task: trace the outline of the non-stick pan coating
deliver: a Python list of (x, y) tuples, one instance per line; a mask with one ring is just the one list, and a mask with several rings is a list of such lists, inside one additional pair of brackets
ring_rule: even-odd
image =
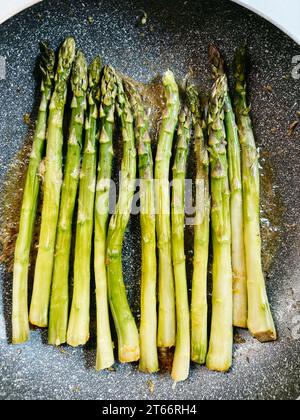
[[(299, 339), (300, 283), (300, 182), (300, 146), (299, 127), (292, 135), (288, 135), (289, 126), (297, 119), (296, 112), (300, 110), (300, 81), (292, 77), (292, 57), (300, 54), (300, 47), (269, 23), (230, 1), (219, 0), (139, 0), (135, 1), (95, 0), (76, 1), (66, 0), (45, 1), (13, 18), (0, 27), (0, 56), (6, 57), (6, 80), (0, 80), (0, 187), (3, 193), (9, 167), (25, 139), (29, 128), (23, 122), (23, 114), (34, 112), (36, 81), (33, 71), (36, 64), (39, 41), (48, 39), (56, 48), (65, 36), (74, 35), (89, 59), (99, 52), (104, 60), (123, 72), (143, 82), (147, 82), (168, 68), (173, 69), (179, 81), (190, 71), (203, 88), (209, 85), (209, 66), (207, 62), (207, 47), (209, 43), (216, 43), (225, 54), (227, 62), (231, 63), (235, 47), (248, 43), (251, 60), (250, 91), (254, 124), (258, 144), (261, 149), (264, 180), (262, 194), (263, 208), (264, 256), (270, 300), (279, 332), (279, 342), (263, 345), (250, 338), (246, 332), (240, 332), (242, 343), (235, 345), (233, 369), (227, 374), (211, 373), (203, 367), (192, 366), (189, 380), (172, 389), (172, 382), (168, 374), (149, 376), (139, 373), (136, 365), (116, 365), (116, 371), (97, 373), (94, 369), (96, 345), (93, 339), (85, 348), (73, 349), (66, 347), (62, 350), (46, 345), (46, 333), (36, 330), (31, 333), (31, 341), (23, 346), (10, 346), (10, 321), (12, 276), (7, 274), (5, 267), (1, 266), (0, 321), (0, 399), (26, 398), (45, 399), (205, 399), (296, 399), (300, 394), (300, 344)], [(131, 303), (137, 315), (140, 271), (140, 240), (138, 230), (138, 220), (134, 218), (127, 235), (124, 267)], [(147, 12), (147, 23), (143, 26), (140, 19)], [(273, 259), (268, 258), (271, 249)]]

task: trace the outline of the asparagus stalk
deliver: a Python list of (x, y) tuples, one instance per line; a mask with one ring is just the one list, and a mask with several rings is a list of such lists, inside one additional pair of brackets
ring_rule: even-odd
[(131, 209), (136, 183), (136, 154), (133, 121), (133, 117), (129, 101), (125, 95), (121, 79), (117, 77), (118, 92), (117, 97), (117, 109), (121, 123), (123, 142), (123, 158), (122, 160), (119, 199), (113, 216), (110, 220), (107, 243), (107, 269), (109, 301), (118, 337), (118, 349), (120, 362), (130, 362), (138, 360), (140, 356), (139, 340), (139, 336), (135, 321), (129, 306), (126, 294), (122, 271), (122, 248), (125, 231), (129, 221)]
[(231, 247), (230, 199), (227, 156), (226, 149), (224, 119), (224, 103), (227, 92), (227, 84), (225, 74), (217, 78), (212, 90), (208, 120), (209, 124), (209, 150), (210, 154), (212, 209), (211, 213), (212, 221), (213, 265), (213, 282), (212, 313), (211, 334), (209, 347), (209, 351), (207, 357), (207, 366), (210, 370), (227, 371), (231, 367), (232, 361), (233, 333), (233, 307), (232, 284)]
[(259, 164), (259, 156), (255, 141), (250, 115), (250, 109), (247, 104), (246, 81), (246, 50), (242, 48), (236, 53), (234, 74), (235, 78), (235, 105), (239, 135), (242, 151), (242, 174), (244, 205), (244, 234), (247, 276), (248, 298), (248, 327), (252, 335), (263, 342), (276, 340), (277, 335), (268, 300), (262, 267), (261, 254), (260, 213), (260, 187)]
[(181, 111), (179, 118), (178, 137), (176, 149), (175, 160), (173, 168), (173, 183), (172, 206), (172, 255), (174, 271), (177, 325), (176, 344), (172, 372), (172, 379), (177, 382), (186, 380), (189, 374), (190, 358), (190, 320), (186, 268), (186, 262), (184, 238), (185, 210), (185, 184), (186, 172), (188, 149), (191, 138), (191, 113), (185, 105)]
[(247, 328), (247, 324), (248, 308), (246, 264), (245, 257), (244, 234), (243, 211), (243, 198), (241, 172), (241, 153), (237, 128), (235, 117), (232, 106), (231, 98), (227, 95), (225, 99), (225, 122), (227, 133), (229, 172), (229, 177), (231, 193), (231, 221), (232, 243), (232, 259), (233, 281), (233, 325), (242, 328)]
[(50, 308), (49, 331), (49, 344), (58, 345), (65, 343), (66, 338), (69, 304), (68, 284), (69, 274), (69, 263), (72, 232), (72, 224), (79, 179), (82, 142), (82, 136), (86, 106), (87, 76), (87, 64), (84, 55), (78, 51), (74, 64), (72, 72), (71, 82), (73, 97), (71, 106), (72, 110), (70, 122), (68, 146), (64, 178), (61, 197), (60, 208), (55, 251)]
[[(247, 328), (247, 282), (245, 257), (244, 234), (243, 211), (242, 181), (241, 168), (241, 151), (238, 132), (235, 115), (233, 110), (228, 88), (225, 98), (225, 118), (226, 136), (228, 147), (229, 177), (231, 196), (231, 219), (232, 241), (232, 260), (233, 282), (233, 325), (237, 327)], [(224, 63), (219, 51), (211, 45), (210, 50), (210, 56), (215, 76), (224, 75)]]
[(194, 268), (192, 286), (191, 317), (191, 360), (199, 364), (205, 364), (208, 346), (207, 321), (208, 315), (207, 292), (207, 273), (209, 250), (210, 216), (209, 168), (209, 159), (205, 136), (205, 128), (204, 116), (201, 107), (201, 102), (198, 93), (194, 87), (190, 85), (187, 90), (190, 106), (192, 112), (195, 142), (195, 150), (197, 163), (196, 184), (196, 209), (194, 233)]
[(90, 279), (91, 275), (90, 271), (91, 265), (92, 240), (94, 221), (94, 206), (96, 182), (96, 173), (97, 161), (96, 144), (99, 126), (98, 121), (99, 114), (100, 92), (101, 58), (96, 57), (91, 64), (88, 71), (89, 84), (88, 95), (88, 111), (85, 128), (86, 132), (84, 149), (80, 177), (77, 220), (75, 250), (74, 261), (74, 283), (73, 296), (67, 334), (67, 343), (74, 347), (85, 344), (89, 340)]
[(62, 156), (63, 134), (62, 130), (64, 113), (67, 95), (67, 87), (72, 65), (75, 57), (75, 42), (73, 38), (67, 38), (60, 49), (56, 74), (54, 92), (51, 99), (48, 123), (46, 159), (46, 170), (44, 184), (44, 196), (38, 254), (36, 262), (33, 291), (30, 310), (30, 322), (34, 325), (42, 327), (46, 327), (48, 323), (48, 313), (52, 275), (57, 223), (58, 221), (60, 197), (62, 181)]
[(156, 309), (157, 301), (156, 297), (157, 279), (156, 244), (155, 217), (155, 203), (153, 173), (153, 161), (151, 145), (151, 141), (149, 133), (149, 119), (142, 103), (142, 99), (138, 91), (131, 83), (127, 82), (126, 87), (134, 113), (135, 121), (135, 134), (138, 148), (139, 162), (140, 190), (141, 216), (142, 256), (141, 299), (140, 342), (141, 358), (140, 359), (139, 368), (142, 372), (151, 373), (157, 372), (159, 368), (158, 362), (157, 345), (157, 314)]
[(115, 70), (108, 66), (104, 68), (104, 73), (102, 79), (100, 115), (102, 126), (100, 137), (100, 145), (98, 175), (96, 191), (95, 208), (95, 228), (94, 251), (94, 260), (96, 291), (97, 321), (97, 352), (96, 369), (99, 370), (107, 368), (113, 365), (114, 361), (113, 345), (111, 335), (109, 319), (107, 283), (106, 264), (106, 251), (107, 231), (109, 208), (110, 185), (112, 169), (113, 147), (113, 137), (115, 121), (115, 114), (117, 88)]
[(163, 78), (163, 83), (165, 90), (166, 107), (164, 113), (158, 141), (155, 169), (155, 188), (156, 210), (156, 219), (157, 241), (159, 257), (159, 304), (158, 327), (158, 347), (165, 348), (174, 346), (176, 341), (175, 297), (174, 282), (172, 262), (171, 235), (170, 210), (170, 193), (169, 180), (170, 162), (174, 133), (177, 125), (180, 106), (179, 91), (172, 72), (167, 70)]
[(28, 271), (33, 231), (40, 185), (40, 179), (38, 175), (39, 167), (44, 152), (46, 136), (47, 114), (53, 86), (55, 59), (55, 52), (46, 45), (42, 43), (40, 47), (41, 51), (40, 69), (42, 74), (41, 93), (41, 99), (33, 142), (26, 179), (23, 198), (20, 220), (19, 232), (16, 244), (14, 262), (13, 287), (12, 331), (12, 340), (13, 344), (18, 344), (26, 342), (29, 337), (28, 298)]

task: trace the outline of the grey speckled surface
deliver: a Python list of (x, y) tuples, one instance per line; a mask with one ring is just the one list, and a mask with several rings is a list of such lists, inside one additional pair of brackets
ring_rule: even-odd
[[(122, 1), (108, 0), (96, 1), (46, 0), (0, 26), (0, 55), (7, 58), (7, 79), (0, 81), (0, 186), (2, 191), (8, 167), (22, 145), (28, 129), (23, 122), (23, 115), (33, 111), (35, 84), (33, 71), (38, 53), (38, 42), (46, 38), (56, 47), (66, 35), (74, 35), (90, 60), (96, 52), (121, 71), (145, 83), (170, 66), (181, 79), (192, 68), (201, 86), (208, 86), (207, 44), (211, 42), (218, 43), (230, 63), (236, 46), (248, 42), (252, 62), (250, 90), (257, 141), (262, 150), (263, 176), (273, 178), (263, 184), (263, 216), (265, 249), (276, 243), (274, 258), (268, 268), (268, 288), (280, 338), (277, 343), (262, 345), (251, 339), (245, 331), (241, 333), (246, 342), (235, 346), (234, 363), (231, 372), (225, 375), (211, 372), (193, 365), (189, 380), (173, 389), (170, 377), (164, 374), (146, 376), (137, 372), (136, 366), (116, 366), (116, 372), (97, 373), (93, 368), (95, 357), (95, 344), (93, 340), (87, 347), (75, 350), (65, 347), (64, 351), (45, 345), (45, 333), (33, 330), (30, 342), (23, 346), (12, 347), (9, 343), (9, 324), (11, 296), (11, 278), (1, 266), (0, 321), (0, 399), (153, 399), (296, 399), (300, 394), (300, 347), (299, 334), (300, 288), (299, 284), (300, 270), (300, 189), (299, 185), (300, 157), (299, 127), (291, 138), (287, 135), (288, 127), (295, 119), (296, 111), (300, 111), (300, 82), (291, 77), (292, 57), (300, 53), (300, 47), (266, 21), (228, 1), (206, 0), (171, 1), (155, 0)], [(136, 219), (132, 224), (127, 238), (125, 271), (132, 304), (136, 306), (139, 290), (139, 236)], [(142, 8), (148, 13), (148, 23), (144, 26), (139, 25)], [(151, 378), (155, 393), (150, 393), (147, 382)], [(285, 210), (278, 213), (279, 203)], [(89, 23), (88, 16), (93, 16), (93, 23)], [(273, 90), (263, 89), (270, 84)]]

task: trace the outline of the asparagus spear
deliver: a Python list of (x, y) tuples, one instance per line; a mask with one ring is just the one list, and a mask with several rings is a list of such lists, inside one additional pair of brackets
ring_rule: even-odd
[(117, 97), (117, 109), (121, 123), (123, 142), (123, 158), (122, 160), (119, 199), (113, 216), (110, 220), (107, 243), (107, 269), (109, 301), (118, 337), (118, 349), (120, 362), (130, 362), (138, 360), (140, 356), (139, 337), (135, 321), (129, 306), (126, 294), (122, 271), (122, 245), (125, 232), (130, 216), (131, 209), (136, 183), (136, 154), (133, 121), (133, 117), (129, 101), (125, 95), (121, 79), (117, 77), (118, 92)]
[(233, 331), (232, 325), (233, 321), (232, 273), (231, 260), (231, 234), (230, 211), (230, 196), (228, 176), (228, 166), (226, 150), (224, 119), (224, 103), (227, 90), (227, 84), (225, 74), (217, 78), (212, 90), (208, 120), (209, 124), (209, 150), (210, 154), (212, 209), (211, 213), (212, 221), (213, 265), (213, 282), (212, 313), (211, 334), (209, 347), (209, 351), (207, 357), (207, 366), (210, 370), (227, 371), (231, 367), (232, 361)]
[[(232, 241), (232, 259), (233, 281), (233, 325), (237, 327), (247, 328), (247, 282), (245, 257), (244, 236), (243, 209), (242, 183), (241, 166), (241, 152), (238, 132), (235, 115), (232, 106), (232, 104), (228, 89), (225, 98), (225, 123), (228, 147), (229, 177), (231, 196), (231, 219)], [(224, 68), (224, 62), (218, 50), (214, 46), (210, 46), (210, 56), (212, 63), (214, 76), (225, 75)]]
[(186, 262), (184, 238), (185, 210), (185, 183), (188, 149), (191, 138), (191, 114), (187, 107), (183, 106), (179, 118), (178, 136), (173, 173), (172, 215), (172, 255), (174, 271), (177, 325), (176, 344), (172, 372), (172, 379), (177, 382), (186, 380), (189, 374), (190, 358), (190, 321), (188, 295), (186, 269)]
[(194, 234), (194, 268), (192, 286), (191, 319), (191, 360), (199, 364), (204, 364), (206, 360), (207, 349), (208, 345), (207, 328), (208, 307), (207, 300), (207, 273), (209, 250), (210, 216), (209, 168), (209, 159), (205, 136), (205, 128), (204, 116), (201, 107), (201, 102), (198, 93), (194, 87), (190, 85), (187, 90), (190, 106), (192, 112), (195, 141), (195, 150), (197, 163), (196, 184), (196, 210)]
[(155, 188), (156, 210), (156, 220), (157, 240), (159, 255), (159, 305), (158, 328), (158, 347), (165, 348), (171, 347), (175, 345), (176, 337), (175, 298), (174, 283), (172, 261), (171, 236), (170, 209), (170, 197), (169, 178), (170, 162), (174, 133), (177, 125), (180, 106), (179, 91), (172, 72), (167, 70), (163, 78), (163, 84), (165, 88), (166, 106), (164, 113), (158, 141), (155, 169)]
[(65, 343), (68, 319), (69, 299), (68, 292), (69, 264), (72, 230), (72, 224), (79, 179), (82, 142), (82, 136), (86, 106), (87, 76), (87, 64), (84, 55), (78, 51), (74, 64), (72, 72), (71, 82), (73, 97), (71, 106), (72, 112), (70, 122), (69, 137), (64, 179), (62, 189), (59, 218), (56, 241), (50, 309), (49, 330), (49, 344), (58, 345)]
[(18, 238), (16, 244), (14, 262), (13, 287), (12, 331), (12, 340), (14, 344), (19, 344), (27, 341), (29, 337), (28, 302), (28, 271), (31, 245), (39, 191), (40, 187), (40, 180), (38, 174), (39, 166), (44, 152), (46, 136), (47, 114), (53, 86), (55, 59), (55, 52), (46, 45), (42, 43), (40, 47), (41, 51), (40, 69), (42, 74), (41, 93), (41, 99), (33, 142), (26, 179), (20, 218), (20, 224)]
[(74, 283), (73, 296), (67, 334), (67, 343), (74, 347), (85, 344), (89, 338), (89, 325), (90, 317), (89, 313), (90, 305), (90, 271), (92, 244), (94, 205), (96, 181), (96, 171), (97, 161), (96, 144), (99, 126), (98, 121), (99, 113), (100, 93), (101, 57), (96, 57), (91, 64), (88, 71), (89, 84), (88, 95), (88, 111), (85, 128), (86, 132), (84, 149), (80, 177), (77, 220), (75, 250), (74, 261)]
[(135, 118), (135, 134), (137, 142), (139, 159), (140, 191), (141, 215), (142, 257), (141, 300), (140, 344), (141, 355), (139, 369), (144, 372), (153, 373), (159, 370), (158, 362), (157, 345), (157, 314), (156, 309), (157, 301), (156, 297), (157, 279), (156, 244), (155, 217), (155, 203), (153, 173), (153, 161), (149, 131), (149, 120), (143, 105), (141, 96), (137, 90), (131, 83), (127, 82), (126, 88), (129, 95)]
[(268, 300), (262, 267), (261, 258), (260, 212), (260, 188), (259, 165), (259, 157), (255, 142), (250, 115), (250, 109), (247, 104), (246, 81), (246, 50), (242, 48), (236, 53), (234, 74), (235, 78), (235, 105), (239, 135), (242, 151), (242, 175), (244, 202), (244, 232), (248, 294), (248, 327), (252, 335), (263, 342), (276, 340), (277, 335)]
[(51, 99), (48, 123), (46, 159), (46, 169), (44, 185), (44, 196), (38, 254), (36, 262), (33, 291), (30, 310), (30, 322), (35, 325), (42, 327), (46, 327), (48, 323), (48, 313), (52, 275), (57, 224), (58, 223), (60, 195), (62, 182), (62, 154), (63, 134), (62, 129), (64, 112), (67, 94), (67, 86), (72, 66), (75, 56), (75, 42), (73, 38), (67, 38), (60, 49), (56, 74), (54, 92)]
[(97, 321), (97, 354), (96, 369), (99, 370), (107, 368), (113, 365), (114, 361), (113, 345), (111, 335), (109, 319), (107, 283), (106, 264), (106, 247), (109, 206), (110, 185), (112, 169), (113, 147), (113, 136), (115, 121), (115, 114), (117, 88), (115, 70), (108, 66), (104, 68), (104, 73), (102, 79), (100, 115), (102, 126), (100, 137), (100, 145), (98, 175), (96, 191), (95, 208), (95, 228), (94, 251), (94, 260), (96, 291)]

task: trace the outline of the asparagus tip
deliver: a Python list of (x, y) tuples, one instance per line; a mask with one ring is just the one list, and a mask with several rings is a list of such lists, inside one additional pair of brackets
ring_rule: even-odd
[(72, 37), (67, 37), (63, 43), (60, 50), (60, 53), (63, 59), (73, 62), (75, 57), (76, 47), (75, 39)]
[(170, 70), (167, 70), (164, 74), (163, 77), (163, 85), (166, 86), (171, 85), (169, 84), (173, 84), (177, 83), (175, 81), (174, 73)]
[(234, 60), (234, 77), (238, 80), (242, 81), (242, 83), (245, 79), (247, 60), (247, 50), (245, 46), (244, 46), (237, 49)]
[(83, 95), (87, 90), (88, 81), (87, 78), (87, 63), (86, 59), (84, 55), (81, 51), (78, 50), (76, 54), (73, 70), (71, 79), (72, 89), (75, 95), (78, 96), (83, 96)]
[(40, 45), (41, 58), (40, 63), (40, 69), (42, 73), (44, 82), (45, 82), (50, 86), (52, 85), (52, 81), (54, 78), (55, 58), (55, 54), (54, 50), (50, 48), (48, 44), (45, 42), (41, 42)]
[(217, 47), (213, 45), (209, 45), (208, 53), (212, 66), (212, 72), (213, 76), (215, 79), (223, 74), (224, 74), (224, 61)]
[(190, 82), (188, 82), (187, 85), (186, 90), (187, 98), (189, 106), (190, 109), (193, 114), (198, 114), (199, 108), (199, 94), (195, 86)]
[(102, 64), (100, 56), (96, 56), (93, 60), (89, 67), (89, 86), (92, 88), (98, 85), (99, 85), (100, 80), (101, 76), (101, 70)]

